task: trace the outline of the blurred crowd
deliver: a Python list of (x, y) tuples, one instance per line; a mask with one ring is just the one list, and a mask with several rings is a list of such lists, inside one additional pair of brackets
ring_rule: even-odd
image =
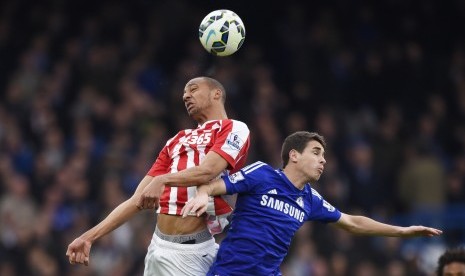
[[(372, 238), (352, 236), (326, 225), (307, 223), (298, 233), (282, 266), (283, 274), (288, 276), (331, 275), (371, 276), (432, 275), (439, 256), (447, 247), (465, 244), (465, 2), (460, 0), (317, 1), (286, 1), (253, 6), (244, 2), (190, 1), (36, 1), (14, 0), (0, 3), (0, 275), (142, 275), (144, 257), (157, 219), (153, 212), (145, 211), (93, 245), (90, 267), (71, 266), (65, 257), (66, 247), (75, 237), (94, 225), (134, 192), (168, 138), (180, 129), (196, 127), (187, 115), (182, 100), (184, 83), (192, 77), (207, 75), (217, 78), (227, 89), (228, 116), (246, 122), (251, 130), (251, 151), (248, 161), (262, 160), (279, 168), (281, 142), (290, 133), (297, 130), (317, 131), (328, 139), (327, 160), (324, 176), (314, 186), (325, 198), (343, 212), (368, 215), (379, 220), (400, 225), (421, 224), (444, 229), (444, 234), (441, 238), (403, 240), (392, 238)], [(217, 58), (205, 52), (197, 39), (198, 24), (209, 11), (227, 7), (239, 13), (248, 33), (243, 47), (233, 57)]]

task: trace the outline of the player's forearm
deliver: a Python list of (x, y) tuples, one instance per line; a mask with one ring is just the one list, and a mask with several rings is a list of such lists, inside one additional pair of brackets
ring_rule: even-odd
[(349, 223), (338, 225), (342, 228), (354, 234), (365, 235), (373, 235), (382, 236), (397, 237), (401, 236), (403, 231), (404, 227), (402, 227), (386, 224), (379, 222), (367, 217), (361, 216), (350, 216)]
[(217, 180), (211, 181), (210, 183), (202, 185), (197, 187), (197, 191), (200, 195), (200, 193), (204, 193), (209, 196), (213, 196), (222, 195), (226, 194), (226, 187), (224, 182), (221, 178)]
[(221, 172), (221, 170), (216, 170), (208, 168), (201, 166), (197, 166), (172, 174), (166, 174), (161, 176), (161, 182), (166, 185), (177, 186), (198, 186), (207, 183), (211, 180), (218, 176)]
[(228, 162), (220, 155), (213, 151), (209, 151), (201, 163), (197, 166), (193, 167), (174, 173), (170, 174), (166, 174), (160, 177), (159, 182), (161, 184), (173, 186), (196, 186), (204, 184), (218, 177), (228, 166)]
[(98, 239), (114, 230), (127, 221), (135, 214), (139, 211), (132, 199), (128, 199), (117, 207), (103, 220), (98, 224), (80, 236), (83, 238), (92, 242)]

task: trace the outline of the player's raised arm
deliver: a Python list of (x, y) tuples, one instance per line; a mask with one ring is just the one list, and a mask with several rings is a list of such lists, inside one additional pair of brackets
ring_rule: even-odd
[(437, 236), (443, 233), (441, 230), (429, 227), (421, 226), (412, 226), (406, 227), (398, 226), (382, 223), (367, 217), (363, 216), (355, 216), (342, 213), (340, 218), (335, 224), (336, 226), (354, 234), (365, 235), (381, 236), (398, 237), (417, 237), (424, 236), (428, 237)]

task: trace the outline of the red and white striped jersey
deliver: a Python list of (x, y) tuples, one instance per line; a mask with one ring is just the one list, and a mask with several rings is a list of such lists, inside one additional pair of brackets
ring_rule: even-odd
[[(228, 167), (219, 177), (222, 175), (236, 172), (245, 164), (250, 142), (249, 137), (250, 132), (246, 124), (236, 120), (226, 119), (208, 121), (194, 129), (189, 129), (183, 130), (169, 140), (161, 151), (157, 159), (147, 174), (153, 176), (176, 172), (199, 165), (209, 151), (213, 151), (223, 157), (228, 163)], [(160, 200), (160, 206), (157, 211), (158, 213), (174, 215), (181, 215), (181, 211), (187, 201), (196, 195), (196, 187), (178, 187), (166, 186)], [(218, 216), (229, 213), (233, 210), (226, 201), (221, 197), (214, 197), (207, 211), (208, 214)]]

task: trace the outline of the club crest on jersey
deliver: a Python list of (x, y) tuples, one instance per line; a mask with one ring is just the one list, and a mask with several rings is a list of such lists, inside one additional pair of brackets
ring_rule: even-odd
[(243, 144), (243, 142), (238, 135), (234, 133), (230, 133), (226, 141), (226, 142), (231, 148), (239, 151), (241, 148)]
[(296, 200), (296, 202), (300, 207), (304, 208), (304, 203), (302, 197), (298, 197)]
[(236, 183), (238, 181), (244, 180), (244, 178), (243, 174), (239, 171), (235, 173), (228, 176), (229, 179), (231, 183)]

